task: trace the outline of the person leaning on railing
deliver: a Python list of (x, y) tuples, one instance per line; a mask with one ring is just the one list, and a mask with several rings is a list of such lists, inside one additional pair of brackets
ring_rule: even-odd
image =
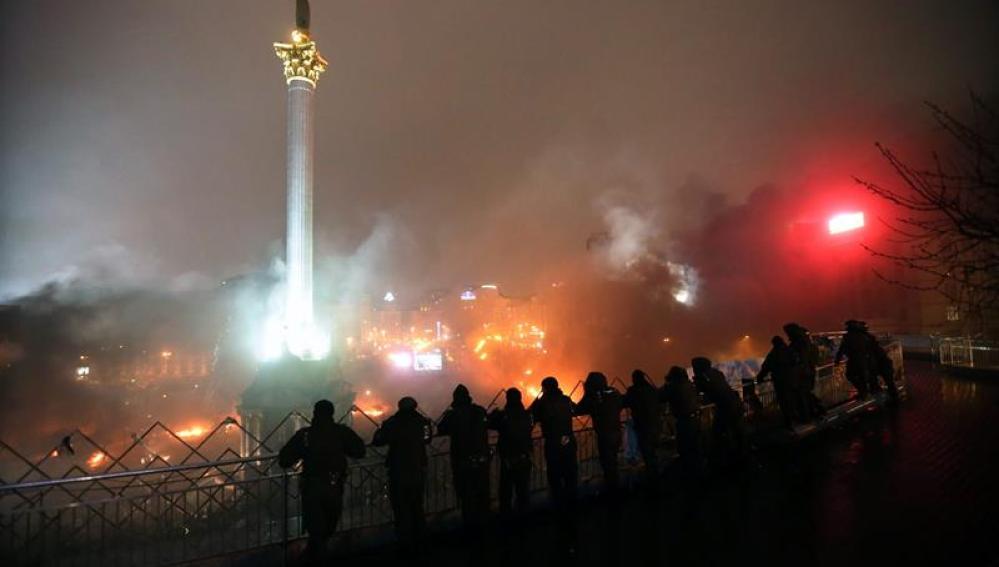
[(665, 383), (661, 391), (661, 401), (668, 404), (669, 410), (675, 421), (677, 451), (683, 473), (689, 477), (696, 477), (701, 469), (700, 432), (700, 406), (696, 390), (685, 369), (674, 365), (669, 370), (665, 378)]
[(449, 453), (455, 490), (460, 506), (463, 524), (469, 534), (477, 537), (481, 536), (488, 519), (490, 505), (489, 476), (490, 447), (488, 439), (487, 414), (483, 407), (473, 402), (467, 387), (461, 384), (454, 389), (452, 405), (445, 412), (437, 425), (437, 435), (448, 436), (450, 440)]
[(597, 442), (598, 456), (603, 473), (604, 491), (609, 494), (615, 493), (619, 487), (619, 473), (618, 456), (621, 446), (621, 413), (623, 405), (623, 397), (616, 389), (609, 385), (606, 376), (600, 372), (589, 372), (584, 383), (584, 395), (576, 407), (576, 414), (590, 416)]
[(417, 401), (411, 397), (404, 397), (398, 401), (398, 412), (386, 420), (375, 432), (372, 444), (376, 446), (388, 446), (386, 463), (388, 468), (389, 496), (393, 512), (396, 532), (401, 552), (407, 554), (422, 551), (425, 529), (424, 496), (428, 462), (426, 447), (432, 436), (432, 422), (419, 413)]
[(334, 405), (329, 400), (321, 400), (315, 403), (311, 425), (298, 430), (279, 452), (278, 461), (282, 467), (289, 468), (302, 461), (302, 473), (300, 479), (300, 489), (304, 527), (308, 534), (306, 557), (311, 561), (318, 561), (323, 557), (330, 537), (335, 533), (342, 510), (344, 485), (348, 457), (356, 459), (364, 457), (366, 450), (364, 442), (351, 428), (334, 422)]
[(500, 513), (504, 520), (510, 521), (515, 511), (519, 518), (527, 513), (530, 495), (530, 475), (532, 467), (533, 440), (532, 435), (534, 424), (532, 414), (523, 406), (521, 392), (516, 388), (510, 388), (505, 391), (506, 403), (503, 409), (496, 408), (488, 414), (488, 428), (498, 432), (497, 451), (500, 459), (499, 482), (499, 503)]
[(658, 390), (650, 382), (648, 375), (640, 369), (635, 369), (632, 373), (632, 386), (628, 387), (624, 397), (624, 407), (630, 410), (637, 438), (639, 448), (646, 466), (646, 475), (650, 487), (654, 489), (659, 470), (659, 464), (657, 452), (657, 446), (662, 433), (662, 415)]
[(724, 374), (712, 366), (712, 362), (707, 357), (694, 357), (691, 362), (694, 375), (694, 385), (715, 408), (712, 424), (712, 446), (717, 448), (726, 447), (727, 451), (716, 455), (741, 460), (748, 451), (744, 421), (744, 409), (739, 395), (730, 387)]
[(541, 381), (542, 393), (531, 405), (528, 410), (532, 415), (536, 423), (540, 424), (543, 438), (547, 477), (553, 501), (558, 511), (564, 515), (570, 514), (576, 498), (578, 465), (577, 460), (577, 444), (573, 430), (572, 417), (575, 411), (575, 405), (569, 397), (562, 392), (555, 377), (550, 376)]

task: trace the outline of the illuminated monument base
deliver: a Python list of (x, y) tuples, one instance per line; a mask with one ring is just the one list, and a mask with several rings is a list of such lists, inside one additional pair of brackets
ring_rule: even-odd
[[(338, 366), (332, 359), (314, 361), (301, 359), (288, 355), (278, 360), (261, 365), (252, 383), (244, 392), (237, 410), (242, 424), (256, 440), (246, 437), (241, 444), (241, 456), (252, 456), (256, 454), (274, 454), (296, 430), (306, 424), (302, 417), (310, 419), (314, 403), (323, 398), (333, 402), (336, 408), (336, 418), (348, 424), (350, 420), (350, 411), (354, 401), (354, 394), (349, 383), (343, 381), (339, 375)], [(267, 447), (258, 450), (260, 441)]]

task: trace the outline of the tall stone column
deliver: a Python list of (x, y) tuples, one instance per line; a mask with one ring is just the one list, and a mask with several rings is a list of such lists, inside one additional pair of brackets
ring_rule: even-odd
[[(328, 67), (308, 33), (309, 13), (307, 0), (297, 0), (296, 5), (296, 29), (292, 32), (290, 43), (274, 43), (275, 52), (282, 62), (287, 89), (287, 200), (286, 297), (280, 332), (269, 338), (278, 339), (293, 356), (267, 356), (258, 369), (254, 380), (244, 392), (237, 410), (248, 433), (244, 438), (240, 449), (243, 456), (271, 453), (281, 447), (302, 423), (293, 414), (309, 415), (315, 402), (321, 399), (331, 399), (337, 408), (337, 418), (349, 420), (354, 394), (348, 383), (341, 380), (333, 362), (327, 355), (330, 347), (329, 336), (316, 325), (313, 307), (313, 157), (314, 153), (313, 102), (319, 76)], [(262, 439), (267, 439), (267, 447), (259, 446)]]
[(287, 102), (287, 213), (285, 325), (287, 348), (295, 355), (306, 358), (315, 357), (322, 348), (314, 343), (319, 335), (315, 330), (313, 303), (313, 192), (314, 160), (313, 99), (319, 76), (326, 68), (327, 63), (320, 55), (315, 44), (303, 30), (295, 30), (292, 35), (292, 43), (274, 43), (275, 53), (283, 62), (288, 95)]
[(289, 327), (296, 326), (309, 329), (313, 324), (313, 156), (314, 137), (312, 125), (312, 110), (314, 86), (306, 81), (295, 80), (288, 83), (287, 118), (287, 226), (286, 253), (287, 287), (286, 314)]

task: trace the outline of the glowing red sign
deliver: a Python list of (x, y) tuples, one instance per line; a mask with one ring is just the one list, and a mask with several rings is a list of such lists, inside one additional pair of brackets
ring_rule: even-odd
[(842, 213), (835, 215), (828, 220), (828, 230), (829, 234), (833, 235), (858, 229), (865, 226), (864, 212), (851, 212), (849, 213)]

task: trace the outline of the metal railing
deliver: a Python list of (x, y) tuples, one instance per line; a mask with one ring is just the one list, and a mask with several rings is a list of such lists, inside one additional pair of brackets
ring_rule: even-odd
[(938, 360), (940, 365), (965, 368), (999, 370), (999, 341), (967, 337), (942, 337), (937, 340), (936, 348)]
[[(286, 472), (277, 465), (275, 455), (243, 457), (227, 449), (219, 459), (136, 470), (112, 470), (63, 478), (50, 478), (36, 462), (16, 483), (0, 484), (0, 557), (4, 564), (57, 565), (158, 565), (171, 564), (285, 544), (303, 536), (297, 472)], [(392, 522), (383, 449), (369, 447), (368, 457), (350, 464), (339, 531), (343, 532), (388, 528)], [(432, 523), (456, 511), (446, 437), (434, 439), (430, 445), (424, 509)], [(576, 418), (580, 482), (585, 485), (601, 478), (594, 435), (587, 418)], [(828, 408), (845, 402), (853, 393), (840, 368), (829, 364), (819, 367), (816, 394)], [(747, 401), (751, 424), (759, 429), (781, 420), (770, 383), (757, 386), (758, 404)], [(547, 489), (541, 437), (534, 439), (534, 465), (530, 488), (537, 493)], [(667, 419), (661, 449), (669, 454), (673, 451), (673, 420)], [(901, 349), (889, 344), (889, 354), (896, 359), (896, 382), (903, 383)], [(706, 436), (713, 416), (713, 407), (705, 406), (701, 416)], [(498, 459), (491, 460), (493, 493), (498, 479)], [(198, 454), (204, 452), (207, 438), (191, 449)], [(122, 464), (128, 451), (113, 460)], [(14, 450), (0, 443), (0, 449)]]

